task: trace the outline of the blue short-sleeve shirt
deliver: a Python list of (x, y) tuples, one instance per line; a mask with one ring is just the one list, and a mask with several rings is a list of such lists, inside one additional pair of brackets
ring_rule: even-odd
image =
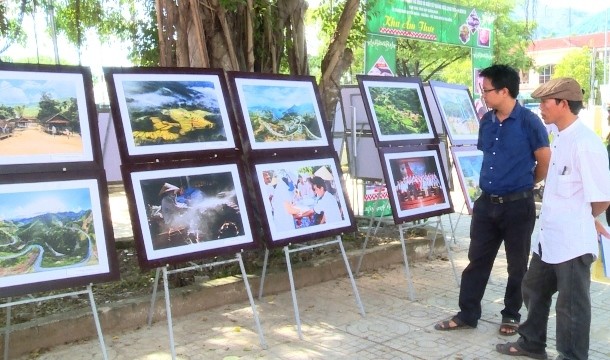
[(503, 195), (515, 192), (530, 190), (534, 187), (535, 151), (543, 147), (549, 147), (549, 139), (545, 126), (538, 116), (517, 102), (508, 118), (501, 122), (497, 119), (495, 111), (490, 111), (484, 115), (481, 121), (477, 146), (484, 154), (480, 178), (480, 186), (482, 190), (490, 194)]

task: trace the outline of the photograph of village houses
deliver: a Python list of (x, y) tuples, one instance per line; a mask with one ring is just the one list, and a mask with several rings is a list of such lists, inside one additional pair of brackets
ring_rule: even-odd
[(83, 153), (83, 141), (81, 135), (81, 124), (77, 99), (77, 89), (73, 81), (58, 79), (49, 79), (15, 78), (13, 72), (0, 72), (0, 153), (7, 156), (22, 157), (53, 154), (60, 155), (79, 155)]

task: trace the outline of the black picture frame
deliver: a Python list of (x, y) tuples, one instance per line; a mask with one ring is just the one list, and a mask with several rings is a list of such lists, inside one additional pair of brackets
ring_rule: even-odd
[(326, 151), (332, 148), (330, 132), (330, 124), (326, 118), (315, 79), (311, 76), (301, 76), (244, 72), (227, 72), (228, 83), (233, 99), (241, 137), (244, 148), (248, 153), (271, 154), (296, 152), (301, 153), (313, 153)]
[(226, 255), (257, 247), (256, 235), (253, 231), (252, 214), (250, 203), (246, 197), (247, 191), (243, 167), (238, 159), (225, 159), (212, 158), (194, 161), (184, 161), (177, 163), (148, 163), (123, 165), (122, 170), (140, 268), (148, 269), (221, 255)]
[[(393, 77), (362, 75), (357, 75), (357, 79), (372, 133), (377, 147), (397, 146), (427, 144), (434, 144), (438, 142), (437, 134), (428, 105), (428, 101), (421, 80), (414, 77)], [(395, 121), (398, 117), (402, 121)]]
[(106, 180), (103, 170), (83, 170), (77, 173), (47, 173), (43, 179), (37, 173), (0, 175), (0, 221), (2, 252), (0, 259), (0, 297), (19, 296), (32, 293), (70, 288), (120, 279), (117, 261)]
[[(308, 241), (355, 231), (355, 220), (346, 191), (340, 166), (334, 153), (318, 154), (305, 158), (254, 158), (250, 165), (257, 203), (262, 205), (259, 212), (267, 246), (270, 248)], [(312, 186), (313, 182), (326, 189), (317, 194)], [(321, 208), (328, 207), (322, 217)], [(316, 195), (320, 195), (322, 200), (317, 200)], [(322, 180), (314, 180), (314, 176)]]
[(427, 145), (386, 148), (380, 148), (379, 153), (386, 183), (394, 220), (396, 224), (447, 214), (453, 212), (453, 205), (449, 193), (449, 188), (444, 168), (441, 162), (440, 146), (431, 144)]
[(237, 132), (234, 115), (223, 69), (140, 67), (125, 68), (105, 67), (104, 72), (110, 101), (112, 118), (116, 129), (122, 164), (128, 164), (179, 159), (191, 159), (204, 154), (219, 154), (225, 156), (235, 156), (239, 153), (241, 146)]
[(477, 149), (476, 146), (461, 146), (457, 147), (452, 147), (450, 150), (452, 154), (453, 160), (456, 167), (456, 171), (461, 187), (468, 213), (472, 215), (474, 202), (482, 193), (479, 182), (481, 169), (483, 160), (483, 152)]
[(453, 84), (437, 81), (430, 81), (430, 86), (442, 120), (450, 141), (452, 145), (471, 145), (477, 143), (479, 127), (479, 118), (476, 111), (473, 100), (468, 87), (458, 84)]
[(4, 107), (6, 113), (0, 120), (0, 174), (63, 171), (100, 168), (102, 161), (97, 116), (93, 93), (92, 76), (89, 68), (79, 66), (19, 64), (0, 63), (0, 106)]

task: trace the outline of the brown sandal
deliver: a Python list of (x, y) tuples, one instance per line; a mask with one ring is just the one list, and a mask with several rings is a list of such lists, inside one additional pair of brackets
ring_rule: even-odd
[[(473, 327), (468, 325), (465, 323), (456, 315), (449, 319), (438, 323), (434, 326), (435, 330), (444, 331), (458, 330), (465, 329), (472, 329)], [(455, 326), (451, 326), (451, 322), (455, 323), (457, 325)]]
[(518, 333), (519, 323), (517, 320), (509, 318), (503, 318), (499, 330), (500, 335), (506, 336), (510, 336), (515, 335)]

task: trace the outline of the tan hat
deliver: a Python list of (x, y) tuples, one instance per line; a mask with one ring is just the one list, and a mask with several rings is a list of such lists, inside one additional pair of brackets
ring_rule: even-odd
[(563, 77), (565, 78), (559, 78), (553, 79), (539, 86), (531, 95), (532, 98), (552, 98), (573, 101), (583, 101), (583, 90), (576, 80)]
[(176, 186), (168, 183), (165, 183), (162, 187), (159, 193), (159, 195), (160, 195), (167, 192), (176, 192), (180, 190), (181, 189)]

